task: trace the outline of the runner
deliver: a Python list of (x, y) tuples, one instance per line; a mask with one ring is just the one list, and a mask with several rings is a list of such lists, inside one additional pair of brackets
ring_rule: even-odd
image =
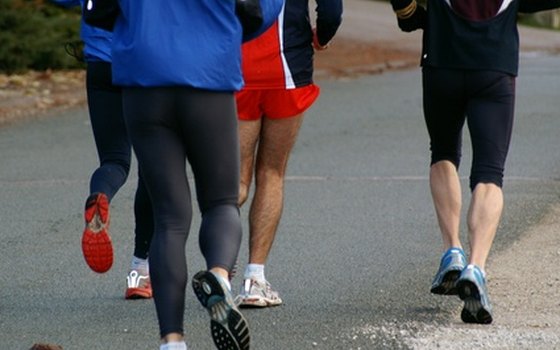
[[(199, 245), (208, 269), (197, 273), (192, 280), (193, 291), (211, 316), (211, 334), (217, 349), (249, 349), (250, 337), (247, 322), (232, 300), (228, 276), (236, 260), (241, 241), (241, 224), (237, 202), (239, 191), (239, 144), (234, 92), (242, 87), (241, 56), (242, 28), (236, 14), (235, 3), (221, 0), (189, 1), (159, 0), (120, 0), (121, 13), (115, 25), (113, 48), (113, 82), (123, 88), (124, 115), (132, 144), (137, 157), (154, 210), (154, 234), (150, 249), (150, 270), (162, 344), (160, 349), (186, 349), (183, 325), (187, 276), (185, 246), (192, 219), (191, 193), (186, 171), (187, 160), (191, 167), (202, 220), (199, 233)], [(280, 4), (277, 11), (264, 19), (261, 32), (278, 15)], [(266, 12), (275, 1), (263, 2), (262, 11)]]
[[(519, 42), (517, 27), (517, 12), (532, 12), (560, 7), (560, 1), (533, 0), (427, 1), (427, 11), (414, 0), (391, 0), (401, 29), (408, 32), (425, 28), (422, 54), (424, 115), (430, 138), (431, 152), (430, 187), (443, 241), (444, 251), (438, 271), (432, 283), (431, 292), (435, 294), (458, 295), (465, 303), (460, 317), (467, 323), (488, 324), (492, 322), (492, 310), (487, 291), (485, 266), (499, 223), (504, 203), (502, 189), (504, 168), (512, 131), (514, 113), (515, 81), (518, 72)], [(470, 180), (471, 198), (467, 219), (470, 254), (467, 259), (460, 240), (461, 186), (457, 171), (461, 160), (462, 130), (466, 120), (470, 132), (473, 152)]]
[[(113, 250), (109, 231), (109, 212), (111, 200), (123, 185), (128, 177), (131, 160), (131, 148), (126, 129), (122, 109), (121, 88), (112, 84), (111, 63), (111, 47), (112, 33), (89, 25), (82, 21), (81, 26), (81, 37), (84, 42), (83, 57), (87, 63), (86, 84), (89, 114), (100, 163), (99, 167), (93, 172), (90, 182), (90, 189), (85, 208), (85, 227), (82, 239), (82, 248), (85, 260), (89, 267), (97, 273), (103, 273), (109, 270), (113, 263)], [(126, 299), (151, 298), (152, 292), (149, 274), (148, 251), (153, 229), (153, 221), (150, 200), (143, 184), (141, 172), (139, 172), (134, 205), (135, 217), (135, 242), (131, 265), (127, 278)], [(50, 0), (57, 4), (66, 7), (82, 6), (84, 0)], [(75, 56), (82, 56), (75, 52)]]
[(284, 180), (288, 159), (302, 122), (304, 113), (313, 103), (319, 95), (319, 87), (312, 82), (314, 49), (319, 51), (326, 49), (341, 23), (342, 9), (342, 0), (317, 0), (317, 14), (316, 27), (312, 28), (309, 18), (309, 1), (287, 0), (284, 8), (275, 24), (259, 38), (243, 45), (243, 72), (246, 85), (236, 96), (238, 109), (241, 156), (241, 177), (239, 199), (240, 207), (247, 201), (253, 176), (255, 176), (255, 189), (249, 212), (249, 260), (244, 273), (240, 294), (237, 299), (241, 306), (254, 307), (280, 306), (282, 300), (265, 278), (264, 267), (270, 252), (279, 223), (283, 206)]

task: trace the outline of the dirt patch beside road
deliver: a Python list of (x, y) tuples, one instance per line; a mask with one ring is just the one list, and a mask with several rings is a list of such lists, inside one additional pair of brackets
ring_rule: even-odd
[[(41, 116), (48, 113), (62, 110), (72, 107), (85, 105), (86, 98), (85, 89), (85, 71), (48, 71), (46, 72), (32, 72), (25, 74), (8, 76), (0, 74), (0, 127), (25, 119)], [(417, 65), (418, 58), (416, 53), (402, 49), (390, 48), (388, 42), (366, 43), (355, 40), (342, 38), (337, 40), (328, 50), (316, 54), (316, 75), (318, 79), (346, 78), (355, 77), (366, 74), (378, 74), (390, 69), (400, 69)]]
[(75, 106), (84, 105), (86, 99), (85, 94), (84, 80), (85, 76), (84, 71), (62, 71), (56, 72), (49, 71), (45, 72), (30, 72), (26, 74), (9, 76), (5, 75), (0, 75), (0, 127), (19, 121), (35, 117), (40, 117), (49, 113)]

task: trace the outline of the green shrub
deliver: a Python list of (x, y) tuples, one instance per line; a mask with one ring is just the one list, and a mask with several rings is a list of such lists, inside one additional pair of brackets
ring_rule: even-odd
[(79, 26), (80, 16), (79, 9), (71, 10), (60, 8), (44, 0), (0, 0), (0, 73), (20, 73), (28, 70), (63, 69), (83, 67), (73, 58), (66, 54), (64, 47), (66, 43), (79, 41)]

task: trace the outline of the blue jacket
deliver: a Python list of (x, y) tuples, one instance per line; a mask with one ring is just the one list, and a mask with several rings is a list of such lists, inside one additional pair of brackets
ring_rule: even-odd
[[(80, 35), (84, 43), (84, 57), (87, 62), (98, 61), (111, 62), (111, 49), (112, 33), (89, 25), (82, 20), (81, 23), (81, 28)], [(52, 2), (61, 6), (68, 7), (83, 6), (84, 0), (49, 0)]]
[[(241, 25), (235, 13), (235, 0), (157, 0), (119, 0), (121, 14), (117, 20), (113, 33), (113, 82), (118, 85), (151, 87), (160, 86), (188, 86), (196, 88), (219, 91), (232, 91), (239, 90), (243, 84), (240, 61), (242, 37)], [(280, 5), (276, 13), (265, 17), (270, 26), (280, 10), (281, 2), (274, 0)]]

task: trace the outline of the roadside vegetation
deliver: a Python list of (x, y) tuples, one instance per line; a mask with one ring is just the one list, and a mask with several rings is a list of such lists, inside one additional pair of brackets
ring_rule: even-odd
[(54, 5), (46, 0), (0, 0), (0, 73), (10, 74), (21, 73), (31, 70), (64, 69), (73, 69), (83, 67), (78, 61), (66, 53), (65, 44), (79, 42), (79, 29), (80, 13), (79, 9), (68, 10)]

